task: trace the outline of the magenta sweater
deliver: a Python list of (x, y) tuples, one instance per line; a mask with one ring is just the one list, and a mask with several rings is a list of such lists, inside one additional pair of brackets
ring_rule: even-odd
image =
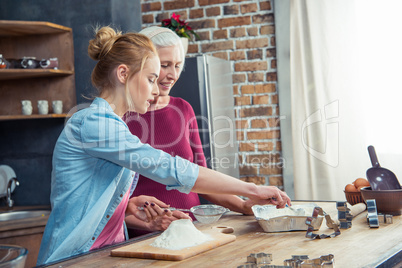
[[(126, 115), (124, 119), (132, 133), (140, 138), (141, 142), (150, 144), (152, 147), (160, 149), (174, 156), (177, 155), (201, 166), (206, 166), (206, 162), (201, 143), (197, 123), (194, 112), (190, 104), (186, 101), (180, 98), (170, 97), (170, 101), (167, 106), (159, 110), (148, 112), (142, 115), (135, 113), (130, 113)], [(172, 207), (181, 208), (188, 208), (201, 204), (197, 193), (184, 194), (176, 190), (166, 190), (166, 186), (158, 183), (145, 177), (140, 176), (138, 183), (134, 191), (132, 196), (145, 195), (153, 196), (168, 204)]]

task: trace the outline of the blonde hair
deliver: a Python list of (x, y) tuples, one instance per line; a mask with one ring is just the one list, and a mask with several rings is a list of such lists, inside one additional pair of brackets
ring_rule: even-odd
[[(115, 80), (113, 74), (114, 69), (121, 64), (126, 64), (129, 68), (129, 72), (126, 81), (128, 81), (133, 75), (142, 70), (147, 59), (158, 55), (154, 46), (150, 39), (144, 35), (139, 33), (123, 33), (119, 31), (116, 31), (109, 26), (103, 26), (105, 27), (95, 29), (95, 37), (89, 41), (88, 53), (91, 58), (98, 61), (92, 72), (91, 79), (94, 86), (98, 89), (99, 93), (103, 93), (114, 88), (115, 86)], [(127, 104), (130, 109), (134, 109), (133, 101), (129, 92), (128, 84), (126, 83), (125, 88), (125, 92)]]

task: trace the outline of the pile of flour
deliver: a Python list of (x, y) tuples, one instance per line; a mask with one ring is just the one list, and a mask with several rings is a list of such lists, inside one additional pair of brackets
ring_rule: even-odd
[(194, 225), (191, 220), (187, 219), (180, 219), (172, 222), (169, 226), (151, 245), (151, 246), (173, 250), (178, 250), (198, 245), (203, 243), (214, 239), (212, 237), (199, 231)]

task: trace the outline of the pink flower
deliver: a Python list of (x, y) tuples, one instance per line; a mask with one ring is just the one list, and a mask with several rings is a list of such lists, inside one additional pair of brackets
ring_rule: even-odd
[(181, 20), (180, 19), (180, 15), (178, 15), (174, 13), (172, 14), (172, 18), (176, 20), (177, 21)]

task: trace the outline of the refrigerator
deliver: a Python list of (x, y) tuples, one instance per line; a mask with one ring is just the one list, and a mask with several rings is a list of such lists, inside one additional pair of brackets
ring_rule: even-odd
[(239, 179), (238, 143), (236, 137), (236, 131), (233, 88), (231, 67), (229, 61), (207, 55), (202, 56), (190, 57), (186, 57), (184, 68), (180, 77), (172, 89), (170, 94), (171, 96), (180, 97), (189, 102), (193, 108), (196, 116), (201, 140), (208, 167)]

